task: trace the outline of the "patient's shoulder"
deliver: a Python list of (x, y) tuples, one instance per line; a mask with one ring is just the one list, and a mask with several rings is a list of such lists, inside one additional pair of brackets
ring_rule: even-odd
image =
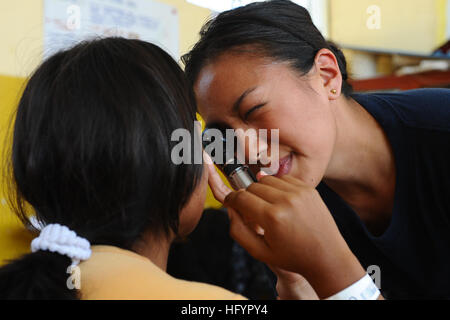
[(92, 246), (92, 255), (90, 259), (80, 264), (81, 280), (81, 299), (144, 299), (167, 300), (175, 299), (179, 300), (222, 299), (230, 300), (235, 299), (246, 299), (241, 296), (219, 287), (207, 284), (182, 280), (174, 278), (159, 268), (148, 259), (130, 251), (110, 246)]

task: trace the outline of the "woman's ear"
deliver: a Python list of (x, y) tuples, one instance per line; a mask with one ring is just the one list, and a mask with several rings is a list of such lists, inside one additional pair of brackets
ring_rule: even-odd
[(322, 81), (324, 89), (327, 91), (328, 96), (330, 100), (335, 100), (339, 97), (341, 93), (342, 83), (342, 77), (337, 59), (333, 52), (330, 49), (322, 48), (316, 55), (314, 63), (317, 71)]

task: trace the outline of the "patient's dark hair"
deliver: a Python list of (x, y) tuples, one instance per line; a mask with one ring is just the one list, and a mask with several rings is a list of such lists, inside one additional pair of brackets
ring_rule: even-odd
[(352, 92), (352, 86), (347, 82), (348, 78), (346, 60), (341, 50), (333, 43), (325, 40), (320, 32), (313, 23), (310, 15), (306, 9), (288, 0), (275, 0), (253, 3), (236, 9), (224, 12), (207, 22), (200, 31), (200, 39), (189, 53), (182, 57), (185, 67), (185, 71), (192, 85), (194, 84), (202, 68), (219, 56), (224, 53), (245, 46), (253, 47), (253, 51), (277, 61), (285, 61), (290, 62), (291, 66), (302, 74), (308, 73), (313, 66), (315, 57), (319, 50), (326, 48), (331, 50), (337, 59), (343, 80), (342, 87), (342, 93), (348, 98)]
[[(179, 212), (190, 198), (202, 174), (202, 165), (187, 164), (177, 165), (171, 161), (171, 149), (177, 142), (171, 140), (172, 131), (179, 128), (187, 129), (193, 138), (196, 133), (194, 123), (196, 116), (194, 95), (181, 68), (166, 52), (151, 43), (120, 38), (106, 38), (81, 43), (70, 49), (57, 53), (46, 60), (29, 79), (18, 106), (13, 134), (12, 157), (12, 173), (15, 192), (12, 196), (15, 211), (24, 223), (29, 225), (26, 203), (30, 204), (39, 221), (47, 224), (58, 223), (66, 226), (95, 245), (111, 245), (130, 250), (147, 230), (164, 236), (171, 231), (177, 233)], [(71, 275), (65, 272), (71, 263), (70, 258), (51, 252), (38, 251), (27, 255), (0, 268), (0, 299), (79, 299), (79, 291), (67, 289), (66, 280)]]

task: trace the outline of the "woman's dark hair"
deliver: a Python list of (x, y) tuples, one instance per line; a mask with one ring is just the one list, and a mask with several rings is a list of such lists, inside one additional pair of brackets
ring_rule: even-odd
[(346, 60), (342, 52), (336, 45), (329, 41), (327, 42), (313, 23), (310, 15), (306, 9), (288, 0), (274, 0), (269, 1), (253, 3), (236, 9), (224, 12), (207, 22), (200, 31), (200, 39), (189, 53), (183, 56), (182, 60), (185, 65), (185, 71), (192, 85), (194, 84), (202, 68), (220, 55), (231, 49), (243, 46), (253, 46), (263, 55), (279, 61), (287, 61), (302, 74), (306, 74), (313, 66), (315, 57), (319, 50), (326, 48), (330, 49), (336, 57), (343, 78), (342, 93), (348, 98), (352, 91), (352, 87), (347, 81), (348, 76), (346, 68)]
[[(12, 196), (15, 213), (29, 226), (27, 204), (31, 205), (39, 221), (46, 224), (57, 223), (65, 225), (95, 245), (111, 245), (131, 250), (133, 245), (147, 231), (167, 235), (171, 230), (177, 234), (179, 212), (190, 198), (202, 174), (202, 165), (189, 164), (175, 165), (171, 159), (171, 150), (177, 142), (171, 141), (171, 133), (178, 128), (186, 129), (195, 137), (196, 109), (194, 95), (181, 68), (170, 56), (157, 46), (143, 41), (118, 38), (107, 38), (84, 42), (50, 57), (36, 70), (29, 80), (19, 103), (14, 127), (12, 151), (12, 174), (16, 192)], [(0, 299), (43, 298), (69, 299), (78, 297), (78, 292), (67, 288), (66, 281), (69, 276), (66, 271), (71, 262), (69, 258), (56, 253), (37, 251), (0, 268)]]

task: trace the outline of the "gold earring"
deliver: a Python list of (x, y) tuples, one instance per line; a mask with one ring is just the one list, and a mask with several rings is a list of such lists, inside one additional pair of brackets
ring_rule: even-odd
[(331, 92), (333, 94), (337, 94), (337, 90), (336, 89), (332, 89)]

